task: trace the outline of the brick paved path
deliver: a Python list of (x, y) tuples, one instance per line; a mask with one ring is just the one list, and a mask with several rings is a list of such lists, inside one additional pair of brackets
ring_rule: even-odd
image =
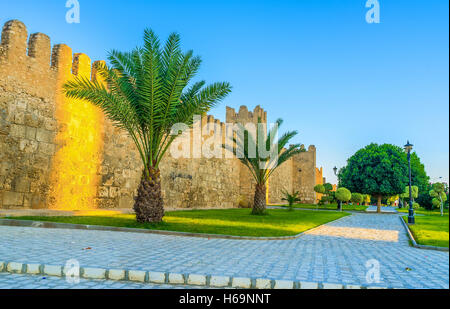
[[(49, 229), (0, 226), (0, 260), (31, 263), (41, 263), (63, 265), (70, 259), (77, 259), (82, 267), (124, 268), (177, 273), (189, 273), (248, 277), (363, 285), (374, 285), (403, 288), (449, 288), (449, 253), (409, 247), (407, 237), (398, 215), (354, 214), (337, 221), (323, 226), (295, 240), (262, 241), (246, 240), (211, 239), (101, 231)], [(366, 262), (373, 259), (379, 260), (381, 273), (379, 285), (366, 282)]]

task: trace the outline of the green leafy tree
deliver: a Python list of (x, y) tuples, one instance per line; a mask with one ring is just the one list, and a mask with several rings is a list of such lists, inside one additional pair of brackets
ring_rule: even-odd
[(383, 197), (386, 197), (402, 193), (408, 181), (408, 166), (405, 154), (400, 147), (388, 144), (380, 145), (373, 143), (359, 150), (351, 157), (347, 160), (347, 165), (340, 170), (339, 175), (339, 186), (345, 187), (354, 192), (361, 192), (365, 194), (369, 194), (377, 199), (377, 211), (381, 213), (381, 204)]
[(324, 186), (326, 192), (329, 192), (333, 190), (333, 185), (329, 183), (326, 183), (322, 186)]
[(432, 202), (435, 207), (440, 207), (440, 211), (442, 217), (443, 215), (443, 209), (444, 203), (447, 199), (447, 195), (445, 191), (445, 185), (442, 183), (434, 183), (432, 187), (432, 190), (430, 190), (429, 195), (433, 198)]
[(427, 194), (429, 190), (427, 190), (430, 179), (425, 170), (425, 169), (424, 165), (420, 162), (420, 159), (415, 151), (411, 154), (411, 174), (412, 184), (413, 184), (418, 187), (418, 194), (422, 194), (423, 193)]
[(363, 201), (365, 206), (368, 206), (370, 204), (371, 200), (371, 196), (368, 194), (363, 194)]
[(289, 207), (289, 211), (291, 211), (293, 210), (293, 206), (296, 202), (300, 202), (301, 200), (299, 197), (299, 191), (296, 191), (292, 193), (290, 193), (286, 190), (283, 190), (282, 192), (284, 196), (282, 199), (283, 200), (288, 202)]
[[(333, 188), (332, 184), (328, 183), (326, 183), (322, 185), (316, 185), (315, 189), (314, 187), (315, 192), (323, 194), (319, 203), (320, 204), (332, 203), (334, 201), (334, 197), (333, 192), (332, 193)], [(316, 189), (320, 190), (320, 192), (316, 191)]]
[(325, 203), (325, 198), (324, 200), (325, 195), (323, 195), (325, 192), (325, 187), (321, 184), (316, 184), (318, 185), (314, 186), (314, 191), (319, 194), (323, 194), (322, 195), (318, 203), (320, 205), (326, 204)]
[(351, 193), (351, 199), (352, 203), (359, 204), (361, 204), (362, 203), (364, 199), (362, 194), (358, 193)]
[(387, 199), (387, 203), (392, 206), (395, 202), (396, 201), (399, 199), (399, 195), (395, 195), (393, 196), (392, 196)]
[[(399, 197), (402, 201), (402, 204), (405, 205), (409, 203), (409, 186), (406, 186), (403, 193), (399, 195)], [(412, 198), (413, 202), (418, 198), (419, 194), (419, 190), (418, 186), (412, 186), (411, 189), (412, 194)]]
[(335, 193), (335, 197), (338, 201), (339, 206), (337, 207), (340, 209), (342, 209), (342, 202), (347, 202), (351, 200), (352, 194), (347, 188), (341, 187), (337, 189)]
[(205, 81), (191, 82), (199, 69), (202, 60), (191, 51), (183, 52), (180, 48), (180, 36), (175, 33), (170, 34), (164, 46), (160, 46), (160, 41), (152, 30), (146, 29), (144, 33), (144, 46), (129, 52), (110, 51), (108, 58), (111, 66), (100, 65), (96, 68), (101, 78), (91, 81), (87, 78), (78, 77), (64, 85), (64, 92), (67, 97), (86, 100), (101, 108), (114, 125), (127, 131), (133, 140), (140, 155), (144, 167), (134, 206), (137, 222), (161, 222), (164, 214), (160, 177), (160, 163), (170, 145), (177, 136), (171, 134), (171, 129), (174, 124), (181, 123), (191, 126), (193, 121), (193, 115), (205, 113), (228, 95), (232, 89), (228, 82), (215, 83), (205, 87)]
[(321, 184), (317, 184), (319, 185), (314, 186), (314, 190), (316, 193), (323, 194), (325, 193), (325, 187)]
[[(264, 214), (266, 209), (266, 185), (269, 178), (275, 170), (285, 162), (295, 155), (305, 151), (304, 147), (299, 144), (289, 145), (288, 149), (285, 147), (293, 137), (297, 135), (297, 131), (286, 132), (274, 144), (274, 139), (278, 133), (278, 129), (283, 123), (282, 119), (278, 119), (275, 124), (267, 134), (256, 130), (256, 135), (245, 129), (242, 125), (237, 124), (245, 134), (237, 134), (236, 137), (230, 138), (234, 146), (242, 151), (241, 155), (236, 157), (248, 168), (256, 183), (252, 214), (257, 215)], [(263, 157), (260, 154), (260, 150), (270, 150), (275, 148), (276, 152), (269, 156)], [(224, 148), (229, 150), (227, 145), (223, 145)], [(250, 150), (256, 149), (255, 154)], [(261, 124), (260, 118), (257, 123)]]
[[(419, 194), (419, 190), (418, 186), (411, 186), (412, 200), (413, 198), (413, 200), (417, 198)], [(409, 199), (409, 186), (406, 186), (403, 193), (399, 196), (402, 197), (404, 199)]]

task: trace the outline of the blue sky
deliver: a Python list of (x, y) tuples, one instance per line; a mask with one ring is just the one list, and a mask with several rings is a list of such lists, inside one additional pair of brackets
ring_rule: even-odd
[(182, 34), (183, 49), (192, 49), (204, 59), (199, 78), (209, 81), (228, 81), (234, 86), (233, 93), (211, 114), (225, 121), (225, 105), (238, 109), (241, 104), (252, 108), (259, 104), (268, 111), (270, 122), (280, 117), (284, 119), (284, 130), (297, 130), (301, 133), (294, 141), (317, 146), (317, 166), (324, 166), (326, 179), (335, 182), (332, 169), (335, 165), (341, 168), (355, 151), (371, 142), (404, 145), (409, 138), (433, 180), (449, 178), (449, 31), (448, 0), (379, 0), (381, 24), (369, 24), (365, 22), (366, 0), (240, 1), (202, 1), (198, 0), (182, 1), (169, 0), (163, 1), (136, 0), (118, 1), (94, 1), (80, 0), (81, 24), (68, 24), (65, 20), (66, 11), (65, 0), (36, 1), (32, 0), (0, 0), (0, 24), (12, 19), (19, 19), (26, 24), (30, 33), (43, 32), (50, 36), (53, 44), (65, 43), (73, 48), (74, 52), (84, 52), (94, 60), (104, 59), (109, 49), (129, 50), (141, 44), (143, 28), (151, 27), (164, 39), (172, 30)]

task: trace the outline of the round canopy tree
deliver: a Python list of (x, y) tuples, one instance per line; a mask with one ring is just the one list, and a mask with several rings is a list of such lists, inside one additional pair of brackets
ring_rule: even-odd
[(408, 165), (406, 155), (400, 147), (388, 144), (380, 145), (373, 143), (359, 150), (351, 157), (347, 161), (348, 164), (340, 170), (339, 177), (339, 186), (345, 187), (354, 192), (360, 192), (365, 194), (369, 194), (377, 199), (377, 212), (381, 212), (381, 201), (383, 197), (400, 194), (404, 192), (404, 188), (408, 182)]
[(440, 212), (442, 217), (443, 215), (443, 205), (444, 203), (447, 199), (447, 195), (445, 192), (445, 185), (442, 183), (436, 183), (431, 187), (434, 189), (430, 190), (429, 195), (433, 198), (432, 202), (433, 206), (438, 207), (440, 207)]
[(341, 187), (337, 189), (335, 193), (335, 197), (338, 201), (338, 209), (341, 210), (342, 210), (342, 202), (347, 202), (351, 200), (352, 194), (347, 188)]
[(351, 196), (351, 201), (356, 204), (361, 204), (363, 202), (364, 198), (362, 194), (358, 193), (352, 193)]
[(316, 193), (323, 194), (325, 193), (325, 187), (321, 184), (317, 184), (319, 185), (314, 186), (314, 190)]

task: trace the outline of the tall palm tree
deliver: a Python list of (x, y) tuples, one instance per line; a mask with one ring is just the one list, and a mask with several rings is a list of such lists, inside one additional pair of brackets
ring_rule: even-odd
[[(281, 119), (277, 119), (275, 124), (267, 134), (262, 130), (256, 130), (256, 132), (250, 132), (244, 128), (241, 124), (237, 124), (245, 134), (237, 134), (231, 138), (235, 151), (241, 153), (236, 157), (248, 168), (256, 183), (252, 213), (256, 215), (264, 214), (266, 209), (266, 185), (269, 178), (278, 167), (295, 155), (305, 151), (301, 144), (294, 144), (286, 148), (286, 146), (292, 138), (299, 133), (296, 131), (285, 132), (274, 144), (274, 140), (278, 133), (278, 129), (284, 121)], [(266, 151), (274, 150), (269, 156), (261, 157), (260, 152), (265, 146)], [(229, 146), (224, 145), (224, 148), (229, 149)], [(260, 118), (257, 124), (261, 124)], [(250, 151), (253, 149), (257, 151)]]
[(201, 65), (201, 59), (190, 51), (183, 53), (180, 47), (180, 36), (176, 33), (171, 33), (164, 46), (160, 46), (160, 42), (156, 34), (148, 28), (144, 33), (144, 45), (129, 52), (111, 51), (108, 56), (110, 67), (99, 65), (98, 72), (104, 82), (81, 77), (68, 82), (64, 86), (64, 91), (67, 97), (86, 100), (101, 108), (114, 125), (127, 131), (135, 143), (144, 167), (134, 206), (137, 222), (161, 222), (164, 214), (160, 177), (160, 163), (170, 145), (177, 136), (171, 134), (171, 127), (178, 122), (192, 126), (193, 115), (205, 113), (228, 95), (232, 89), (228, 82), (214, 83), (205, 87), (205, 81), (191, 82)]

